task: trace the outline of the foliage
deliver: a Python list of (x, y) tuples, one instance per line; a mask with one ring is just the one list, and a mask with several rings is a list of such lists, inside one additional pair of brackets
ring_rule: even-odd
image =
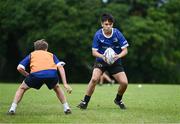
[(59, 58), (67, 63), (66, 70), (69, 81), (75, 82), (76, 81), (81, 82), (88, 81), (91, 75), (94, 58), (91, 54), (91, 47), (93, 35), (100, 26), (100, 15), (105, 12), (112, 13), (115, 18), (115, 27), (121, 30), (130, 44), (129, 53), (125, 59), (124, 63), (130, 82), (176, 82), (180, 82), (180, 52), (179, 48), (180, 42), (179, 32), (180, 26), (180, 4), (179, 0), (170, 0), (160, 5), (158, 0), (150, 0), (146, 1), (140, 0), (112, 0), (105, 4), (99, 0), (56, 0), (52, 1), (48, 0), (40, 0), (42, 1), (32, 0), (28, 1), (24, 0), (1, 0), (0, 3), (0, 31), (1, 35), (0, 40), (0, 80), (17, 80), (19, 76), (16, 70), (16, 67), (20, 60), (23, 58), (33, 50), (32, 43), (38, 39), (46, 38), (50, 45), (49, 50), (57, 55)]

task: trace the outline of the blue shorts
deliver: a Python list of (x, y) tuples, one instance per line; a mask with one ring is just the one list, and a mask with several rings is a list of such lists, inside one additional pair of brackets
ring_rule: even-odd
[(30, 75), (27, 76), (24, 81), (27, 85), (27, 86), (31, 88), (40, 89), (43, 84), (45, 83), (48, 88), (49, 89), (53, 89), (59, 81), (59, 80), (58, 76), (53, 77), (49, 78), (41, 78), (35, 77), (35, 76), (30, 74)]

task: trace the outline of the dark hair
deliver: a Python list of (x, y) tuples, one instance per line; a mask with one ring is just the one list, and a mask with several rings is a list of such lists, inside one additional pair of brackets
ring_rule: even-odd
[(44, 50), (48, 49), (48, 44), (45, 39), (40, 39), (42, 40), (36, 40), (38, 41), (34, 42), (34, 49), (37, 50)]
[(114, 23), (114, 18), (111, 14), (105, 13), (103, 14), (102, 14), (101, 18), (101, 22), (110, 21), (108, 22)]

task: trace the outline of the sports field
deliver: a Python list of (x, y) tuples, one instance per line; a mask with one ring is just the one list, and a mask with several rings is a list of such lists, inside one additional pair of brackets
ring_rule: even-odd
[(38, 91), (32, 89), (28, 91), (24, 96), (16, 111), (16, 115), (12, 116), (6, 114), (12, 101), (15, 92), (19, 85), (20, 84), (10, 84), (0, 83), (0, 123), (63, 123), (119, 123), (175, 123), (180, 123), (180, 85), (144, 85), (140, 88), (135, 84), (130, 84), (124, 97), (124, 102), (128, 109), (126, 110), (120, 110), (113, 102), (115, 95), (116, 95), (117, 85), (110, 86), (106, 84), (102, 86), (97, 86), (89, 105), (87, 110), (81, 110), (75, 106), (80, 102), (80, 100), (83, 98), (87, 84), (75, 84), (71, 85), (73, 89), (73, 93), (70, 95), (66, 94), (69, 103), (72, 109), (72, 115), (65, 115), (63, 112), (63, 108), (57, 99), (55, 93), (47, 89), (45, 85)]

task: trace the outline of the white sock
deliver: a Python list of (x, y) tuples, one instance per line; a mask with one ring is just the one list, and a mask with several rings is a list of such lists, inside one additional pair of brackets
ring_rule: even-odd
[(14, 111), (15, 112), (17, 105), (17, 104), (13, 102), (9, 111)]
[(67, 102), (66, 101), (63, 105), (64, 109), (65, 112), (67, 109), (71, 109), (70, 108)]

